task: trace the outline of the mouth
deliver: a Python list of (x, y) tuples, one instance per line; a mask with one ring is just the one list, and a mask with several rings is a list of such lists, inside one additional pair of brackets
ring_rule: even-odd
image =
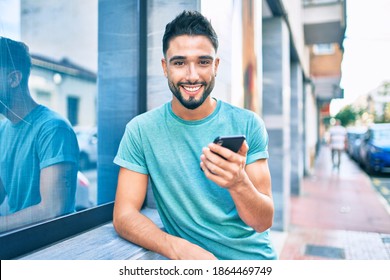
[(181, 87), (187, 95), (191, 96), (192, 97), (196, 96), (199, 92), (200, 93), (203, 86), (204, 85), (181, 85)]

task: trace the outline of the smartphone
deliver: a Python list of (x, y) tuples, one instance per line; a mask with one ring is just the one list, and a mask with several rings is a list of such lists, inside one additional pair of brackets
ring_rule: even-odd
[(232, 136), (220, 136), (216, 138), (215, 137), (214, 143), (222, 146), (223, 147), (227, 148), (234, 152), (238, 152), (244, 141), (246, 139), (244, 135), (234, 135)]

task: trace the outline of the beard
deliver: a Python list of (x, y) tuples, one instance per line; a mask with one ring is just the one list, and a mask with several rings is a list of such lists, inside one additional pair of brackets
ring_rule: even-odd
[[(170, 89), (173, 94), (179, 101), (184, 107), (190, 110), (193, 110), (201, 106), (213, 90), (215, 82), (214, 77), (210, 82), (208, 85), (206, 82), (188, 83), (178, 83), (175, 85), (172, 81), (168, 80), (168, 84)], [(199, 85), (200, 84), (203, 86), (204, 90), (202, 96), (198, 99), (195, 98), (197, 97), (189, 97), (189, 99), (185, 99), (182, 94), (180, 90), (181, 85), (182, 86), (189, 85), (195, 85), (195, 84)]]

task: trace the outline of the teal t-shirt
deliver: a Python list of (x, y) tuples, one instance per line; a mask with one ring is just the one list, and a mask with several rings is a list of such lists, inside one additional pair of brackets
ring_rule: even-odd
[[(78, 165), (79, 150), (76, 135), (68, 122), (55, 112), (50, 110), (46, 107), (40, 105), (35, 108), (22, 120), (15, 124), (6, 119), (0, 120), (0, 177), (3, 183), (8, 199), (10, 214), (37, 204), (41, 201), (40, 188), (40, 171), (44, 168), (62, 162), (71, 162)], [(68, 213), (74, 210), (74, 196), (67, 205)], [(76, 186), (71, 186), (75, 189), (70, 192), (75, 194)]]
[(268, 158), (268, 137), (263, 121), (253, 112), (236, 107), (218, 100), (217, 106), (213, 113), (204, 119), (193, 121), (187, 121), (180, 118), (173, 113), (170, 102), (158, 108), (137, 116), (128, 123), (114, 162), (119, 165), (130, 170), (149, 175), (158, 210), (165, 229), (170, 234), (181, 237), (210, 251), (219, 259), (275, 259), (276, 255), (269, 239), (269, 231), (258, 233), (242, 221), (239, 216), (237, 210), (229, 192), (208, 179), (200, 169), (200, 156), (204, 148), (218, 136), (242, 134), (246, 136), (249, 147), (247, 158), (247, 165), (261, 158)]

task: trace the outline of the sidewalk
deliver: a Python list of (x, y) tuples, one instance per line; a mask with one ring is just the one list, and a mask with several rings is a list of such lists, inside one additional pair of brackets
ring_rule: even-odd
[(290, 226), (287, 232), (271, 232), (281, 260), (343, 259), (348, 260), (390, 260), (390, 214), (389, 207), (372, 186), (370, 179), (344, 152), (342, 156), (340, 171), (332, 168), (329, 147), (322, 146), (312, 175), (304, 178), (302, 184), (302, 191), (300, 195), (291, 197)]

